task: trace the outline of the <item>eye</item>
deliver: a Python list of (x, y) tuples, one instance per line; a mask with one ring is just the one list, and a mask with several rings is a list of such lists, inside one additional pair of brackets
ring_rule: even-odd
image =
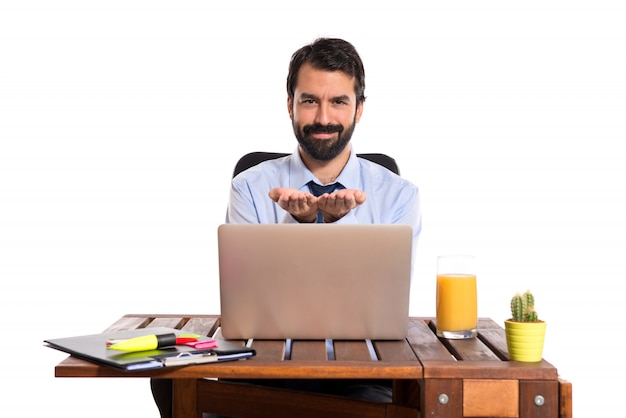
[(349, 101), (348, 99), (342, 96), (343, 97), (338, 97), (333, 100), (333, 102), (335, 105), (344, 106), (348, 106), (350, 102)]

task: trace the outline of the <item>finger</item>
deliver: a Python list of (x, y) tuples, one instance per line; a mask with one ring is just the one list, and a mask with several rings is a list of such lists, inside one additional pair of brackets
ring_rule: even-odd
[(318, 197), (317, 198), (317, 204), (318, 208), (322, 209), (326, 209), (330, 207), (331, 198), (329, 194), (325, 194)]
[(274, 188), (270, 190), (268, 194), (271, 199), (275, 202), (277, 202), (280, 196), (280, 188)]
[(296, 199), (294, 199), (294, 206), (301, 209), (308, 209), (308, 204), (307, 197), (305, 196), (300, 196)]
[(354, 195), (356, 204), (359, 205), (365, 202), (367, 198), (366, 193), (361, 191), (357, 191)]

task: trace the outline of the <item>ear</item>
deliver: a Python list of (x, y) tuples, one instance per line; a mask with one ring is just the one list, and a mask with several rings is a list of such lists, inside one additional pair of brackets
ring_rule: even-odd
[(293, 120), (293, 104), (291, 98), (288, 97), (287, 100), (288, 111), (290, 119)]
[(362, 102), (357, 106), (356, 110), (355, 119), (355, 123), (357, 123), (359, 122), (362, 115), (364, 106), (364, 102)]

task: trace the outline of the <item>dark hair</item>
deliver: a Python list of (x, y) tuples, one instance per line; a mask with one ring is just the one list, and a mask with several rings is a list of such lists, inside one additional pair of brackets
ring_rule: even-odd
[(319, 38), (312, 43), (301, 48), (294, 53), (291, 58), (287, 80), (287, 91), (289, 99), (293, 99), (299, 70), (304, 63), (309, 63), (313, 68), (326, 71), (341, 71), (355, 79), (355, 92), (357, 105), (365, 101), (365, 80), (364, 67), (360, 57), (354, 46), (345, 40), (334, 38)]

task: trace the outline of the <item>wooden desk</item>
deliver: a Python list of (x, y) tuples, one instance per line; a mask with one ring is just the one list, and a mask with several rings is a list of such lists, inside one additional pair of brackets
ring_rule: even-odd
[[(332, 379), (347, 378), (390, 379), (394, 380), (394, 401), (392, 405), (380, 404), (388, 416), (407, 417), (529, 417), (572, 418), (572, 385), (560, 378), (555, 367), (544, 360), (539, 363), (521, 363), (508, 361), (504, 330), (491, 319), (479, 319), (479, 338), (468, 340), (439, 340), (434, 333), (432, 318), (410, 318), (407, 340), (398, 341), (335, 341), (330, 346), (323, 341), (273, 341), (253, 340), (252, 345), (258, 352), (254, 358), (241, 361), (134, 372), (125, 372), (69, 357), (55, 367), (55, 377), (152, 377), (173, 379), (174, 408), (176, 417), (199, 417), (201, 411), (210, 406), (219, 408), (213, 412), (232, 410), (236, 392), (229, 390), (229, 383), (204, 378), (235, 379)], [(163, 326), (208, 336), (219, 333), (219, 315), (155, 315), (129, 314), (117, 320), (106, 331)], [(354, 411), (355, 416), (368, 417), (364, 410), (361, 414), (356, 403), (333, 397), (332, 407)], [(245, 398), (268, 401), (268, 392), (255, 392), (252, 388)], [(306, 401), (306, 395), (293, 394), (294, 407)], [(280, 409), (291, 407), (283, 403)]]

